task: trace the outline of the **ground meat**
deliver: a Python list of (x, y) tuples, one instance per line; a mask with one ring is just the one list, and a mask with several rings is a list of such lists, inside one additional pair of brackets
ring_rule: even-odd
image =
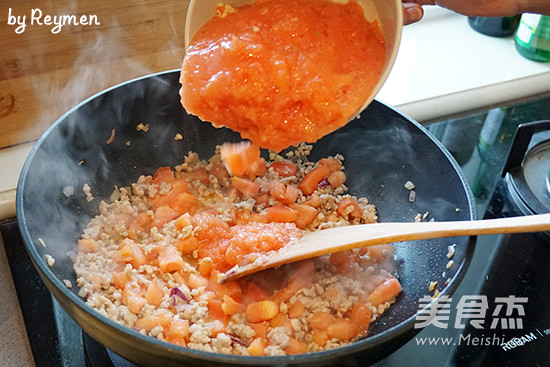
[(289, 344), (290, 340), (290, 336), (292, 333), (290, 329), (286, 327), (276, 327), (271, 330), (268, 334), (268, 338), (272, 345), (277, 346), (282, 349), (285, 349)]
[[(260, 352), (269, 355), (286, 355), (291, 343), (305, 346), (308, 352), (338, 347), (354, 341), (357, 337), (347, 340), (331, 338), (323, 342), (313, 338), (312, 316), (324, 311), (336, 318), (348, 318), (355, 304), (362, 303), (380, 283), (394, 275), (391, 246), (366, 251), (354, 250), (345, 253), (345, 257), (324, 256), (311, 262), (314, 273), (308, 279), (308, 283), (290, 295), (284, 297), (284, 289), (291, 282), (292, 272), (300, 268), (301, 264), (289, 265), (267, 280), (260, 275), (235, 283), (239, 288), (220, 288), (215, 272), (209, 279), (203, 270), (217, 266), (215, 248), (205, 254), (199, 244), (193, 244), (192, 240), (205, 235), (216, 236), (211, 222), (200, 222), (193, 213), (179, 213), (160, 224), (153, 225), (159, 218), (154, 202), (169, 194), (178, 185), (169, 180), (160, 182), (152, 176), (140, 176), (136, 182), (127, 187), (117, 188), (109, 201), (98, 203), (99, 214), (92, 218), (81, 237), (96, 244), (94, 251), (79, 251), (76, 256), (72, 255), (80, 296), (86, 299), (86, 303), (102, 314), (125, 326), (137, 329), (140, 333), (195, 349), (220, 353), (249, 355), (249, 346), (258, 339), (264, 339), (267, 344)], [(219, 147), (216, 154), (207, 161), (192, 153), (185, 157), (184, 162), (172, 171), (175, 178), (188, 177), (187, 188), (196, 199), (195, 213), (207, 212), (219, 226), (233, 226), (246, 215), (264, 216), (268, 207), (281, 205), (281, 199), (270, 196), (268, 201), (231, 193), (232, 178), (214, 174), (215, 168), (220, 166)], [(348, 195), (346, 185), (334, 188), (330, 186), (318, 189), (311, 196), (299, 191), (294, 203), (303, 205), (316, 196), (319, 200), (318, 213), (303, 230), (310, 231), (345, 225), (376, 222), (376, 208), (365, 198)], [(274, 179), (296, 188), (307, 173), (320, 165), (308, 160), (311, 146), (301, 145), (298, 149), (283, 156), (272, 153), (270, 157), (273, 162), (293, 164), (297, 167), (295, 175), (283, 177), (267, 163), (266, 173), (250, 181), (260, 186), (260, 192), (268, 193)], [(247, 290), (250, 283), (259, 284), (267, 299), (282, 298), (277, 303), (277, 323), (274, 319), (265, 321), (265, 334), (247, 319), (245, 310), (251, 301)], [(164, 268), (159, 255), (168, 246), (176, 248), (183, 261), (176, 270)], [(338, 214), (338, 207), (344, 198), (356, 200), (362, 215), (355, 217)], [(373, 321), (391, 305), (392, 300), (377, 306), (370, 306)], [(228, 311), (227, 297), (241, 305), (239, 309)], [(338, 155), (330, 158), (343, 165), (344, 159)], [(303, 307), (298, 314), (294, 306), (297, 302)], [(179, 339), (174, 336), (176, 331), (186, 336)], [(134, 258), (136, 250), (141, 257)], [(285, 268), (291, 275), (284, 275)]]

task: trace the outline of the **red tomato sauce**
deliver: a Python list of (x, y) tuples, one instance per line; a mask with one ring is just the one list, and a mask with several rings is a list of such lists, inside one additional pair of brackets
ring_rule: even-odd
[(181, 99), (186, 111), (218, 126), (225, 126), (241, 133), (242, 138), (249, 139), (261, 147), (278, 151), (301, 142), (313, 142), (342, 126), (357, 112), (374, 88), (381, 74), (385, 57), (384, 40), (378, 22), (369, 23), (365, 18), (361, 7), (355, 0), (341, 5), (327, 0), (258, 0), (252, 4), (243, 6), (223, 17), (216, 16), (201, 28), (192, 40), (183, 62), (181, 77)]

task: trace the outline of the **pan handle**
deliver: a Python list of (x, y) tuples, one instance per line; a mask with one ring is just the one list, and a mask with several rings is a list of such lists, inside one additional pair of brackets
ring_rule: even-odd
[(518, 127), (508, 154), (501, 176), (505, 177), (507, 173), (513, 169), (513, 168), (521, 166), (533, 135), (538, 132), (546, 130), (550, 130), (550, 120), (542, 120), (533, 122), (521, 124)]

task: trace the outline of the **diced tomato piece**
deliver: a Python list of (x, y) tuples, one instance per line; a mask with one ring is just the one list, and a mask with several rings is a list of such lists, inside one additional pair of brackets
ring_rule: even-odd
[(164, 328), (169, 328), (172, 322), (174, 315), (169, 311), (163, 310), (159, 310), (152, 314), (149, 314), (137, 320), (136, 321), (134, 326), (138, 329), (143, 329), (147, 331), (151, 330), (157, 326), (161, 326)]
[(267, 340), (264, 339), (266, 338), (256, 337), (250, 344), (247, 349), (249, 355), (252, 356), (262, 356), (266, 355), (265, 350), (266, 349), (268, 345)]
[(254, 283), (253, 282), (249, 282), (247, 286), (246, 295), (246, 297), (251, 299), (254, 303), (255, 302), (267, 299), (268, 295), (267, 294), (264, 290)]
[(318, 208), (320, 207), (322, 203), (321, 198), (317, 193), (312, 193), (314, 194), (311, 194), (308, 200), (303, 203), (305, 205), (312, 206), (310, 207)]
[(265, 160), (263, 160), (263, 169), (262, 166), (262, 160), (260, 157), (260, 150), (258, 146), (247, 141), (244, 141), (239, 143), (226, 143), (221, 146), (220, 152), (222, 161), (230, 174), (241, 177), (247, 175), (251, 177), (255, 177), (257, 173), (261, 173), (262, 169), (265, 173)]
[(267, 322), (261, 322), (257, 323), (250, 323), (250, 327), (255, 331), (255, 334), (256, 338), (267, 338), (268, 329), (269, 325)]
[(301, 229), (305, 228), (305, 227), (313, 222), (319, 213), (318, 209), (308, 205), (300, 204), (293, 204), (289, 207), (294, 210), (298, 213), (296, 220), (294, 221), (297, 227)]
[(260, 185), (257, 183), (248, 179), (239, 177), (232, 177), (231, 180), (232, 186), (238, 190), (243, 194), (251, 198), (255, 198), (259, 195), (260, 189)]
[(176, 241), (175, 245), (179, 252), (181, 252), (183, 255), (192, 253), (192, 252), (198, 248), (199, 244), (197, 237), (191, 235), (187, 237)]
[(128, 281), (129, 280), (125, 272), (121, 271), (122, 272), (112, 272), (112, 281), (114, 285), (117, 289), (123, 289)]
[(292, 280), (294, 281), (289, 282), (287, 286), (278, 291), (274, 297), (272, 298), (278, 303), (286, 301), (290, 299), (296, 292), (302, 288), (303, 288), (303, 285), (301, 281), (297, 280)]
[(202, 276), (206, 278), (210, 277), (211, 274), (214, 269), (214, 265), (212, 259), (209, 257), (205, 257), (207, 258), (202, 258), (199, 262), (199, 272)]
[(311, 327), (311, 328), (319, 330), (326, 330), (335, 320), (335, 319), (330, 313), (323, 311), (317, 311), (308, 320)]
[(300, 262), (296, 264), (297, 268), (290, 273), (289, 277), (289, 281), (285, 288), (280, 289), (272, 299), (278, 303), (283, 302), (288, 300), (299, 290), (303, 288), (311, 285), (315, 274), (315, 269), (313, 261), (309, 260), (305, 260)]
[(145, 298), (143, 297), (143, 293), (142, 289), (129, 283), (128, 282), (123, 290), (121, 296), (121, 302), (126, 305), (131, 312), (137, 314), (141, 309), (147, 302)]
[(269, 202), (270, 196), (269, 192), (263, 192), (261, 190), (255, 199), (257, 205), (265, 204)]
[(296, 339), (291, 337), (289, 341), (289, 345), (285, 348), (285, 352), (289, 355), (300, 354), (308, 352), (307, 343), (301, 342)]
[(177, 271), (172, 273), (172, 277), (173, 277), (175, 282), (180, 285), (182, 285), (186, 284), (186, 280), (182, 273)]
[(209, 173), (215, 177), (219, 180), (221, 180), (230, 176), (228, 171), (227, 170), (222, 164), (216, 163), (217, 164), (213, 164), (209, 172)]
[(328, 338), (327, 334), (323, 331), (318, 329), (313, 329), (312, 331), (312, 335), (313, 341), (317, 344), (321, 346), (323, 346), (327, 343), (328, 339)]
[(326, 166), (332, 172), (337, 171), (341, 171), (342, 169), (342, 163), (338, 160), (334, 158), (330, 157), (326, 158), (323, 158), (318, 161), (318, 164), (322, 166)]
[(151, 225), (160, 229), (167, 223), (179, 217), (182, 214), (168, 206), (161, 206), (156, 209), (153, 221)]
[(227, 295), (224, 295), (223, 298), (222, 307), (222, 311), (226, 314), (230, 316), (234, 315), (235, 314), (240, 310), (243, 305), (236, 301), (231, 297)]
[(289, 318), (286, 314), (282, 313), (278, 313), (278, 314), (268, 321), (271, 328), (280, 327), (285, 327), (291, 330), (293, 330), (293, 328), (291, 322)]
[(236, 300), (241, 298), (243, 291), (239, 282), (235, 281), (229, 281), (222, 285), (223, 290), (224, 294), (228, 295)]
[(276, 316), (279, 312), (278, 304), (270, 300), (263, 300), (265, 301), (254, 302), (249, 304), (246, 309), (245, 314), (248, 321), (252, 323), (256, 323), (269, 320)]
[(326, 166), (321, 165), (315, 168), (308, 172), (304, 177), (300, 183), (299, 187), (305, 195), (309, 195), (313, 193), (318, 188), (318, 184), (326, 177), (330, 174), (330, 169)]
[(184, 228), (191, 225), (191, 218), (189, 214), (183, 214), (176, 220), (175, 224), (176, 228), (180, 231)]
[(159, 185), (163, 182), (165, 182), (169, 183), (173, 182), (175, 178), (174, 173), (171, 169), (170, 167), (160, 167), (155, 173), (153, 176), (153, 183)]
[(350, 321), (354, 323), (358, 330), (362, 335), (366, 335), (372, 317), (372, 313), (371, 308), (364, 304), (358, 302), (353, 305), (350, 316)]
[(160, 268), (162, 272), (170, 272), (179, 271), (184, 268), (184, 261), (180, 253), (174, 245), (168, 244), (163, 247), (160, 250), (158, 257), (159, 268)]
[(289, 305), (288, 313), (290, 318), (298, 318), (304, 313), (305, 309), (304, 305), (299, 301), (297, 301)]
[(208, 280), (208, 279), (196, 273), (191, 273), (189, 276), (188, 283), (189, 287), (194, 288), (204, 287), (208, 286), (209, 281)]
[(250, 170), (251, 174), (249, 176), (253, 177), (258, 176), (264, 176), (267, 169), (266, 162), (264, 158), (260, 158), (252, 164)]
[(355, 218), (360, 218), (363, 213), (356, 199), (349, 196), (347, 196), (342, 199), (337, 208), (338, 214), (347, 219), (350, 217)]
[(334, 321), (329, 324), (325, 331), (329, 338), (336, 338), (342, 340), (348, 340), (353, 338), (357, 335), (358, 331), (356, 326), (353, 322), (348, 319), (339, 317), (334, 319)]
[(175, 335), (183, 337), (186, 337), (190, 335), (189, 328), (189, 321), (185, 319), (175, 318), (173, 318), (169, 330), (171, 335)]
[(219, 299), (214, 292), (210, 291), (206, 291), (199, 296), (199, 301), (206, 301), (208, 305), (209, 316), (208, 320), (225, 320), (227, 316), (222, 308), (222, 300)]
[(169, 206), (180, 214), (183, 213), (193, 213), (197, 207), (198, 201), (195, 195), (190, 193), (184, 192), (178, 194), (174, 196)]
[(340, 171), (333, 171), (328, 175), (327, 180), (329, 183), (333, 188), (337, 188), (343, 184), (344, 184), (346, 180), (346, 176), (344, 172)]
[(78, 251), (82, 253), (90, 253), (95, 252), (99, 249), (99, 245), (96, 240), (91, 239), (83, 238), (78, 240)]
[(368, 254), (371, 259), (377, 262), (383, 261), (392, 256), (394, 250), (394, 246), (390, 244), (383, 244), (381, 245), (377, 245), (364, 247), (360, 249), (359, 254), (362, 255)]
[(156, 278), (153, 278), (147, 289), (145, 294), (145, 298), (148, 303), (158, 308), (162, 302), (163, 298), (163, 294), (162, 290), (163, 286), (162, 281)]
[(226, 322), (221, 320), (222, 319), (216, 319), (206, 323), (206, 328), (210, 329), (211, 335), (211, 337), (214, 338), (219, 334), (221, 333), (225, 333), (226, 329), (225, 331)]
[(136, 282), (128, 282), (124, 287), (121, 293), (121, 300), (122, 304), (127, 305), (128, 303), (128, 297), (132, 295), (139, 296), (143, 295), (143, 291)]
[(136, 269), (143, 265), (147, 264), (147, 258), (142, 248), (137, 243), (130, 239), (126, 238), (121, 241), (118, 245), (118, 249), (113, 256), (113, 259), (116, 261), (129, 263)]
[(152, 221), (152, 219), (147, 212), (140, 212), (136, 217), (130, 224), (128, 227), (128, 237), (132, 238), (136, 238), (140, 232), (147, 232), (150, 228)]
[(193, 171), (187, 171), (178, 173), (178, 177), (181, 177), (188, 181), (193, 181), (197, 180), (201, 182), (201, 183), (208, 184), (210, 183), (209, 177), (209, 173), (207, 172), (206, 168), (199, 168)]
[(188, 345), (187, 344), (188, 338), (190, 334), (189, 329), (189, 321), (185, 319), (182, 319), (174, 317), (170, 325), (169, 329), (167, 333), (167, 341), (184, 347)]
[(283, 162), (277, 161), (271, 163), (270, 168), (272, 168), (274, 172), (275, 172), (281, 177), (288, 177), (295, 176), (297, 171), (297, 167), (294, 163), (288, 162)]
[(275, 199), (279, 200), (284, 197), (285, 191), (286, 189), (285, 184), (280, 181), (276, 180), (273, 180), (269, 185), (270, 189), (270, 193)]
[(372, 293), (368, 296), (367, 301), (371, 303), (375, 307), (379, 305), (389, 301), (401, 293), (402, 287), (398, 280), (394, 277), (390, 277), (377, 286)]
[(296, 187), (292, 185), (283, 183), (277, 180), (273, 180), (270, 184), (270, 192), (274, 199), (279, 201), (284, 204), (288, 205), (294, 203), (297, 199), (301, 191)]
[(292, 185), (288, 184), (287, 183), (284, 198), (282, 198), (283, 203), (289, 205), (295, 203), (300, 194), (300, 190), (296, 187)]
[[(192, 195), (184, 179), (175, 179), (170, 182), (171, 186), (170, 190), (166, 193), (162, 194), (158, 193), (155, 197), (148, 199), (154, 209), (158, 208), (162, 206), (168, 206), (173, 208), (177, 210), (177, 207), (173, 206), (174, 204), (181, 206), (177, 201), (183, 201), (182, 198), (186, 198), (186, 201), (192, 200), (183, 195), (180, 199), (177, 198), (181, 194), (187, 194)], [(183, 207), (180, 214), (187, 212), (187, 208)]]
[(297, 221), (296, 220), (298, 217), (298, 212), (286, 206), (275, 206), (266, 208), (266, 212), (269, 220), (275, 222), (285, 223)]

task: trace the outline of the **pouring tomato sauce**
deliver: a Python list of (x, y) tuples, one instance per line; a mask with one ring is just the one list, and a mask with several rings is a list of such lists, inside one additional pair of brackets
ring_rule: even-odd
[(313, 142), (342, 126), (357, 112), (374, 88), (382, 72), (385, 56), (384, 38), (378, 23), (366, 21), (361, 5), (353, 0), (343, 4), (325, 0), (258, 0), (254, 3), (236, 8), (220, 5), (218, 14), (201, 28), (192, 40), (183, 62), (181, 77), (181, 100), (186, 111), (218, 126), (225, 126), (241, 133), (242, 137), (250, 140), (261, 147), (277, 151), (302, 142)]

